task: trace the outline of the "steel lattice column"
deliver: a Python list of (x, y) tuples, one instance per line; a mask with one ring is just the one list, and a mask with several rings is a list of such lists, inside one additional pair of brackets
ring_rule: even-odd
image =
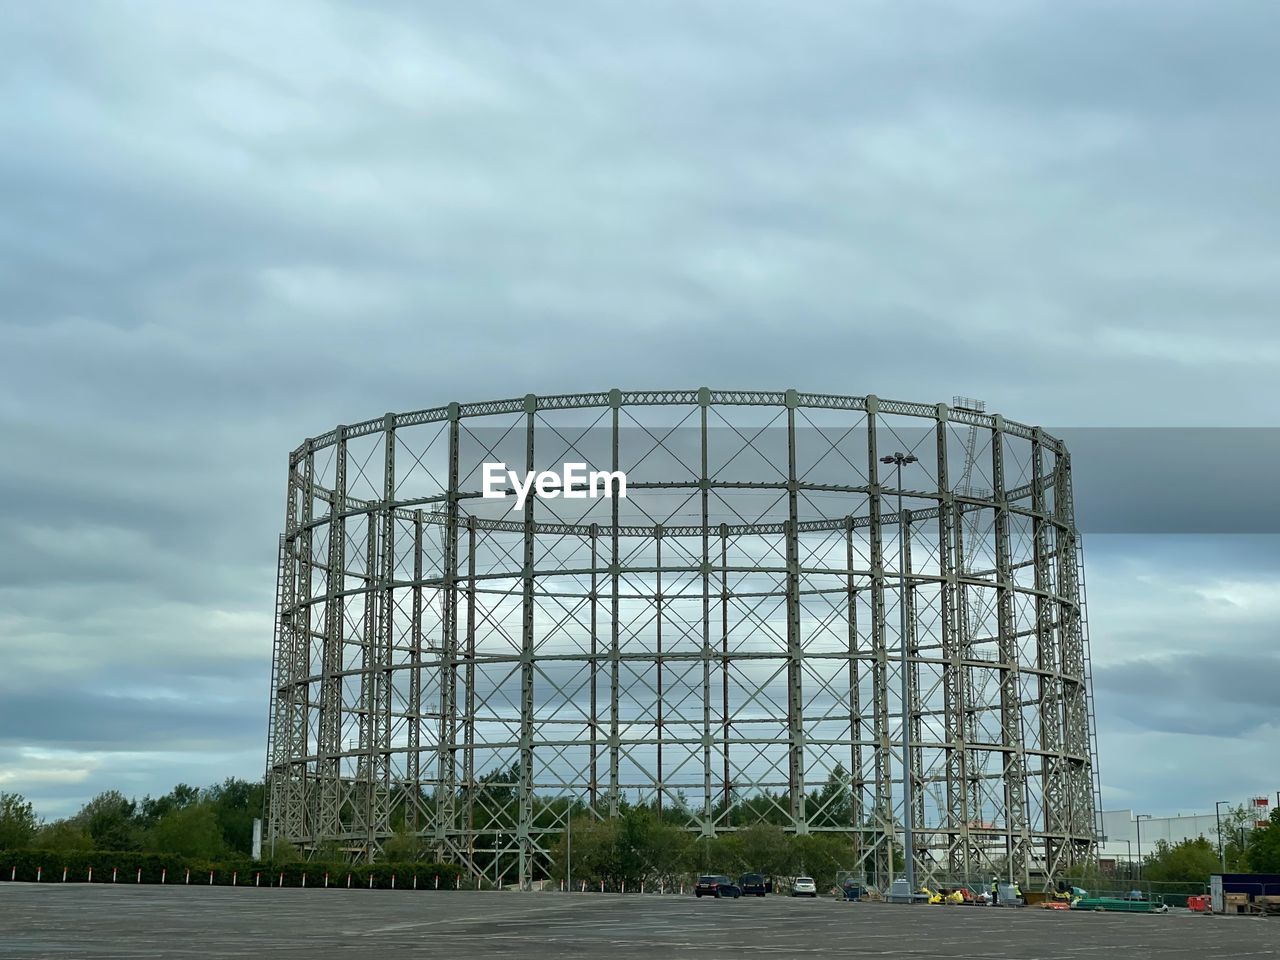
[(346, 565), (346, 518), (345, 514), (347, 451), (345, 427), (339, 425), (337, 432), (334, 487), (330, 498), (328, 531), (329, 547), (326, 571), (325, 619), (317, 754), (318, 808), (316, 838), (347, 839), (347, 831), (341, 820), (341, 810), (345, 799), (341, 769), (341, 736), (344, 707), (342, 691), (345, 603), (344, 584)]

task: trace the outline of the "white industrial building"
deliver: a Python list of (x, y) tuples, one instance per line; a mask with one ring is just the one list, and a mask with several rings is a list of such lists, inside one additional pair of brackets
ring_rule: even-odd
[[(1108, 860), (1115, 864), (1138, 861), (1139, 855), (1150, 855), (1160, 839), (1172, 844), (1202, 836), (1216, 847), (1218, 843), (1218, 818), (1214, 812), (1155, 816), (1139, 815), (1129, 808), (1102, 812), (1102, 834), (1098, 846), (1098, 859), (1103, 867)], [(1244, 805), (1255, 810), (1257, 821), (1265, 820), (1270, 814), (1272, 801), (1268, 797), (1245, 800)], [(1254, 828), (1254, 819), (1245, 824), (1246, 829)], [(1221, 810), (1225, 817), (1228, 809), (1225, 804)], [(1231, 802), (1232, 809), (1239, 804)]]

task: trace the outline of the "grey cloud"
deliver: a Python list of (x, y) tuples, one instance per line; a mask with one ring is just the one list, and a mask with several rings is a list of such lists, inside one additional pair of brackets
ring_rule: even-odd
[(34, 742), (53, 748), (101, 751), (144, 752), (160, 751), (194, 753), (209, 749), (223, 749), (227, 743), (248, 742), (263, 731), (266, 711), (256, 690), (246, 690), (243, 697), (225, 702), (199, 701), (183, 690), (182, 696), (151, 697), (114, 695), (82, 690), (72, 694), (60, 689), (7, 694), (0, 705), (0, 723), (5, 731), (4, 744), (11, 746)]
[[(1015, 420), (1072, 426), (1271, 426), (1280, 348), (1271, 318), (1280, 287), (1276, 272), (1275, 6), (1255, 2), (1152, 11), (1143, 3), (840, 5), (667, 3), (542, 6), (483, 3), (425, 11), (415, 4), (155, 6), (132, 20), (111, 4), (11, 9), (0, 51), (0, 476), (0, 647), (37, 689), (107, 699), (124, 681), (101, 664), (160, 656), (166, 631), (187, 639), (165, 651), (175, 670), (157, 686), (197, 690), (201, 675), (265, 702), (266, 691), (195, 648), (225, 648), (267, 666), (272, 573), (287, 450), (338, 423), (450, 401), (624, 386), (794, 387), (935, 401), (970, 393)], [(1227, 470), (1157, 450), (1138, 464), (1085, 437), (1075, 463), (1080, 516), (1088, 531), (1255, 531), (1273, 522), (1270, 445), (1246, 449), (1259, 480), (1234, 486)], [(111, 748), (84, 789), (116, 779), (154, 790), (212, 767), (190, 750), (140, 756)], [(1202, 537), (1221, 574), (1272, 575), (1276, 545), (1267, 539)], [(261, 729), (232, 725), (226, 735), (228, 772), (256, 775)], [(1205, 575), (1164, 536), (1128, 543), (1135, 555)], [(1128, 612), (1105, 603), (1094, 608), (1094, 636), (1141, 634)], [(123, 745), (152, 706), (99, 702)], [(1170, 717), (1111, 701), (1107, 709), (1163, 730)], [(175, 708), (185, 736), (216, 717)], [(31, 747), (64, 735), (34, 723), (23, 730)], [(1263, 649), (1264, 629), (1255, 622), (1240, 642)]]
[(1280, 656), (1261, 653), (1225, 650), (1217, 645), (1204, 653), (1150, 658), (1103, 666), (1094, 671), (1097, 698), (1107, 711), (1109, 726), (1119, 719), (1144, 730), (1223, 737), (1233, 737), (1267, 728), (1280, 729), (1280, 705), (1274, 692), (1280, 688)]

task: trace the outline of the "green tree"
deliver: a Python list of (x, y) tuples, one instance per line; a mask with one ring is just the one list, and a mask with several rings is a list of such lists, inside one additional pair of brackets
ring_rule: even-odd
[(1229, 809), (1221, 818), (1218, 834), (1218, 848), (1228, 872), (1247, 872), (1251, 869), (1250, 864), (1247, 837), (1247, 828), (1252, 826), (1255, 818), (1254, 807), (1242, 804)]
[[(319, 841), (312, 846), (310, 860), (326, 863), (340, 863), (348, 860), (348, 854), (344, 850), (340, 841), (331, 838)], [(280, 846), (282, 841), (277, 841), (277, 855), (272, 857), (269, 849), (264, 847), (264, 856), (284, 862), (288, 862), (302, 858), (301, 852), (294, 847), (293, 852), (296, 856), (291, 854), (288, 848), (293, 845), (286, 845), (285, 849)]]
[(722, 833), (712, 837), (699, 837), (690, 843), (686, 851), (685, 862), (686, 872), (699, 874), (706, 873), (719, 873), (734, 875), (755, 869), (744, 852), (743, 842), (739, 832)]
[(1248, 854), (1250, 866), (1253, 870), (1260, 873), (1280, 873), (1280, 807), (1272, 811), (1267, 825), (1254, 830), (1250, 842)]
[(826, 781), (821, 789), (810, 793), (808, 797), (809, 821), (812, 826), (849, 827), (851, 823), (852, 815), (852, 796), (848, 775), (842, 764), (838, 763), (830, 772)]
[(690, 837), (687, 831), (658, 817), (649, 809), (637, 809), (628, 812), (624, 822), (623, 839), (629, 846), (633, 865), (629, 882), (647, 882), (652, 883), (669, 882), (682, 872)]
[(771, 877), (785, 877), (794, 875), (798, 869), (798, 853), (793, 838), (784, 832), (782, 827), (772, 824), (756, 824), (737, 831), (736, 837), (743, 871), (758, 872)]
[(0, 850), (14, 850), (26, 847), (36, 835), (38, 824), (32, 805), (21, 795), (16, 793), (0, 792)]
[(780, 792), (775, 794), (766, 789), (736, 801), (727, 821), (736, 826), (745, 826), (761, 822), (784, 825), (790, 822), (789, 801), (786, 795)]
[[(571, 838), (562, 834), (552, 848), (551, 878), (562, 879), (570, 872), (574, 882), (584, 881), (593, 885), (602, 881), (610, 888), (617, 889), (625, 882), (628, 887), (671, 881), (685, 871), (691, 837), (684, 828), (661, 817), (650, 806), (621, 804), (619, 816), (608, 820), (597, 820), (588, 815), (573, 817), (571, 825)], [(567, 869), (570, 846), (572, 855), (571, 870)]]
[(32, 846), (41, 849), (63, 852), (91, 850), (93, 846), (93, 841), (86, 831), (83, 824), (75, 817), (44, 824), (39, 830)]
[(264, 843), (263, 857), (278, 864), (293, 863), (300, 862), (303, 858), (302, 852), (297, 845), (282, 839), (278, 839), (269, 845)]
[(146, 796), (137, 807), (135, 815), (139, 825), (145, 828), (151, 828), (163, 817), (172, 811), (184, 809), (195, 805), (200, 800), (200, 790), (187, 784), (179, 783), (169, 793), (157, 798)]
[(214, 859), (223, 855), (225, 851), (224, 840), (213, 807), (205, 802), (187, 806), (177, 807), (162, 815), (150, 832), (148, 846), (158, 852), (171, 853), (193, 858)]
[(815, 880), (819, 891), (834, 887), (838, 872), (851, 866), (853, 858), (852, 838), (848, 835), (831, 833), (813, 833), (795, 838), (801, 869)]
[(126, 798), (118, 791), (113, 790), (101, 793), (88, 802), (81, 810), (77, 817), (91, 838), (95, 849), (102, 850), (124, 851), (140, 849), (142, 837), (140, 827), (136, 820), (137, 806), (135, 802)]
[(383, 843), (383, 859), (394, 863), (413, 862), (421, 859), (425, 848), (424, 839), (418, 834), (410, 830), (401, 828)]
[(472, 812), (473, 822), (478, 829), (491, 828), (504, 829), (510, 827), (514, 833), (514, 825), (518, 818), (518, 786), (521, 776), (519, 763), (514, 763), (509, 768), (492, 770), (480, 777), (477, 787), (473, 793)]
[[(571, 844), (565, 834), (561, 836), (552, 849), (553, 863), (550, 875), (557, 880), (566, 877), (566, 866), (572, 867), (569, 871), (574, 881), (584, 881), (594, 884), (602, 880), (613, 886), (620, 873), (620, 866), (616, 855), (617, 849), (618, 820), (598, 820), (586, 816), (573, 819), (571, 826)], [(567, 860), (571, 845), (572, 863)]]
[(1151, 882), (1166, 882), (1199, 883), (1207, 882), (1209, 875), (1220, 871), (1218, 852), (1209, 840), (1202, 836), (1172, 844), (1162, 840), (1157, 840), (1155, 851), (1144, 858), (1142, 873), (1144, 879)]
[(243, 855), (249, 855), (252, 851), (253, 820), (262, 817), (265, 789), (261, 782), (252, 782), (237, 778), (228, 778), (221, 783), (204, 792), (204, 799), (211, 804), (228, 848)]

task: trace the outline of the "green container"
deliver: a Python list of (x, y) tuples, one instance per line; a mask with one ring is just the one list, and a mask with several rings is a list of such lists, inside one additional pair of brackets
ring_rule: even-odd
[(1165, 909), (1163, 904), (1145, 900), (1129, 900), (1117, 898), (1094, 897), (1078, 900), (1072, 904), (1071, 909), (1076, 910), (1100, 910), (1114, 912), (1148, 913), (1161, 911)]

